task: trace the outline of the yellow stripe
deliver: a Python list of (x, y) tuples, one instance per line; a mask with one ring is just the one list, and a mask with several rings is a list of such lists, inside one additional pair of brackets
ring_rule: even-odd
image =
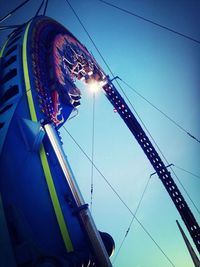
[(69, 252), (73, 251), (73, 246), (68, 233), (64, 219), (59, 202), (57, 196), (52, 178), (47, 159), (43, 144), (42, 146), (41, 144), (40, 155), (41, 159), (43, 168), (45, 175), (46, 180), (49, 190), (53, 204), (56, 215), (58, 222), (62, 235), (65, 245), (68, 251)]
[(3, 53), (8, 42), (12, 35), (12, 33), (8, 39), (7, 39), (0, 52), (0, 59), (3, 55)]
[(30, 83), (30, 82), (28, 70), (27, 57), (27, 40), (28, 32), (30, 25), (30, 21), (25, 31), (23, 43), (23, 63), (24, 77), (26, 90), (28, 102), (31, 116), (32, 121), (37, 121), (37, 118), (34, 106), (34, 104), (31, 90)]
[[(58, 198), (55, 188), (53, 180), (49, 166), (45, 151), (43, 144), (42, 143), (40, 150), (40, 157), (45, 177), (50, 195), (54, 209), (58, 223), (64, 243), (67, 250), (69, 252), (73, 251), (73, 247), (65, 222)], [(34, 105), (31, 89), (29, 76), (27, 60), (27, 43), (28, 31), (30, 26), (30, 22), (27, 27), (24, 35), (23, 46), (23, 67), (25, 83), (29, 108), (31, 116), (32, 121), (37, 121), (37, 117)]]
[(9, 39), (7, 40), (6, 41), (0, 52), (0, 59), (2, 57), (4, 50), (7, 44)]

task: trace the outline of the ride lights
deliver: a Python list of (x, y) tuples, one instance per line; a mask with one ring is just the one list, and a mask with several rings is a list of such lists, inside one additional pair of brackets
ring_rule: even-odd
[(97, 80), (90, 78), (92, 79), (86, 80), (86, 84), (89, 89), (91, 93), (97, 93), (107, 82), (107, 80)]

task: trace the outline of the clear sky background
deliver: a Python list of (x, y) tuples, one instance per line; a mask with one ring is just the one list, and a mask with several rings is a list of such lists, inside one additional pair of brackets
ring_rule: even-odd
[[(115, 75), (119, 76), (171, 117), (192, 134), (200, 139), (199, 117), (200, 113), (199, 73), (200, 63), (200, 44), (191, 41), (134, 17), (107, 6), (96, 0), (75, 0), (70, 1)], [(96, 96), (95, 107), (95, 147), (94, 162), (134, 213), (150, 174), (154, 171), (138, 144), (125, 125), (103, 94), (99, 92)], [(137, 217), (161, 247), (176, 267), (192, 267), (193, 265), (175, 221), (177, 218), (189, 237), (188, 233), (175, 207), (158, 177), (154, 175), (151, 179), (138, 213)], [(169, 162), (200, 175), (200, 144), (191, 138), (156, 111), (128, 88), (123, 85), (125, 91), (145, 124)], [(196, 0), (181, 1), (151, 0), (107, 0), (110, 2), (173, 29), (200, 40), (200, 2)], [(92, 213), (99, 229), (110, 233), (114, 238), (117, 251), (130, 223), (132, 217), (130, 213), (123, 205), (98, 173), (94, 169), (94, 196)], [(166, 267), (173, 266), (167, 260), (135, 220), (122, 248), (113, 265), (117, 267)], [(78, 116), (66, 123), (66, 127), (89, 156), (91, 156), (92, 142), (92, 115), (93, 99), (92, 94), (82, 85), (82, 99)], [(47, 10), (47, 15), (53, 18), (68, 28), (92, 53), (107, 74), (110, 74), (65, 0), (50, 0)], [(76, 178), (86, 202), (90, 203), (91, 165), (63, 129), (61, 131), (65, 150)], [(175, 168), (174, 170), (199, 210), (200, 210), (200, 179)], [(33, 16), (41, 1), (33, 0), (1, 25), (19, 24)], [(0, 18), (22, 2), (17, 0), (8, 1), (0, 0)], [(195, 208), (175, 177), (173, 177), (198, 222), (200, 222), (200, 214)], [(0, 45), (6, 40), (6, 32), (1, 32)]]

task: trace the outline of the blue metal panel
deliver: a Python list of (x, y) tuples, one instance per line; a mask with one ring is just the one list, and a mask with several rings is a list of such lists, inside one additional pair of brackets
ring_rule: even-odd
[(7, 222), (5, 217), (3, 203), (2, 204), (1, 194), (0, 197), (0, 237), (1, 235), (0, 242), (0, 266), (9, 267), (16, 267), (16, 264), (14, 255), (12, 247), (9, 233), (7, 225)]
[[(1, 138), (0, 170), (1, 174), (0, 181), (0, 190), (4, 204), (6, 217), (8, 221), (8, 226), (11, 232), (11, 239), (16, 255), (18, 263), (22, 264), (27, 261), (34, 260), (40, 255), (59, 257), (64, 259), (67, 253), (59, 227), (46, 181), (42, 165), (40, 156), (36, 149), (31, 149), (31, 142), (34, 142), (38, 136), (37, 128), (41, 124), (36, 122), (34, 127), (30, 120), (30, 112), (23, 79), (22, 58), (22, 37), (15, 42), (16, 48), (12, 52), (8, 46), (13, 39), (12, 37), (9, 41), (3, 53), (2, 65), (14, 55), (16, 55), (16, 61), (11, 63), (8, 67), (2, 67), (3, 74), (1, 80), (13, 69), (16, 69), (17, 74), (1, 85), (1, 92), (0, 121), (5, 123), (0, 130)], [(53, 151), (47, 139), (44, 138), (43, 143), (48, 163), (61, 210), (66, 224), (75, 250), (82, 251), (86, 255), (90, 253), (88, 242), (78, 217), (73, 211), (76, 207), (68, 185), (60, 168)], [(30, 76), (31, 90), (38, 120), (46, 119), (45, 114), (41, 112), (38, 101), (38, 93), (32, 66), (32, 53), (33, 39), (32, 32), (36, 29), (35, 21), (33, 21), (30, 28), (28, 35), (27, 57)], [(17, 93), (10, 98), (4, 100), (5, 93), (14, 85), (17, 85)], [(64, 108), (66, 113), (65, 120), (70, 114), (74, 107), (69, 105)], [(36, 147), (39, 146), (42, 136), (37, 141)], [(20, 33), (23, 37), (24, 30)], [(11, 104), (10, 108), (4, 108)], [(23, 228), (18, 226), (23, 224)], [(22, 243), (27, 245), (24, 245), (22, 250)], [(22, 255), (24, 250), (24, 259)], [(40, 25), (42, 28), (42, 21)], [(9, 52), (9, 55), (5, 55)]]

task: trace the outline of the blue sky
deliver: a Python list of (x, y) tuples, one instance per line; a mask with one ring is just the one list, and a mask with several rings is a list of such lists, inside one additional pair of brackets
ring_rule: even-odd
[[(191, 41), (133, 17), (105, 5), (95, 0), (73, 0), (72, 4), (114, 73), (122, 78), (191, 133), (200, 139), (199, 116), (200, 112), (199, 101), (199, 87), (200, 45)], [(138, 144), (105, 97), (101, 91), (96, 94), (95, 109), (95, 149), (94, 162), (132, 210), (135, 210), (149, 176), (154, 171)], [(151, 179), (137, 216), (141, 223), (145, 226), (162, 248), (176, 267), (193, 267), (192, 263), (174, 220), (178, 219), (184, 229), (185, 228), (171, 200), (158, 177), (154, 175)], [(200, 144), (190, 138), (136, 95), (128, 87), (122, 86), (137, 111), (169, 162), (200, 175), (199, 157), (200, 151)], [(198, 39), (200, 32), (200, 2), (195, 0), (187, 1), (152, 1), (108, 0), (112, 3), (134, 12), (140, 15)], [(130, 213), (122, 204), (96, 171), (94, 171), (94, 188), (93, 215), (98, 228), (111, 234), (116, 241), (116, 252), (132, 218)], [(135, 220), (115, 263), (114, 267), (167, 267), (171, 265), (161, 253), (141, 228)], [(66, 127), (87, 153), (91, 156), (92, 118), (93, 99), (91, 93), (81, 84), (82, 98), (78, 116), (66, 123)], [(67, 4), (64, 0), (50, 0), (47, 11), (48, 15), (67, 27), (92, 53), (107, 74), (109, 73), (95, 49)], [(86, 202), (90, 203), (90, 191), (91, 165), (65, 132), (61, 130), (65, 150)], [(199, 194), (200, 180), (174, 167), (176, 173), (199, 210), (200, 200)], [(33, 15), (39, 1), (33, 0), (4, 24), (17, 24), (23, 22)], [(15, 1), (10, 2), (0, 0), (0, 13), (1, 17), (22, 1)], [(198, 222), (200, 218), (198, 213), (175, 178), (174, 178)], [(5, 32), (1, 32), (1, 46), (5, 38)]]

